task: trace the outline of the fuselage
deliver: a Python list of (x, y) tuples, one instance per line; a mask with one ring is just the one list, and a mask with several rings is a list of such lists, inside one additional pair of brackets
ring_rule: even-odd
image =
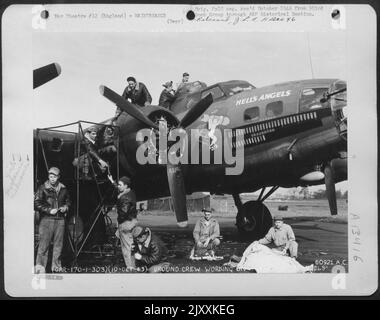
[[(321, 181), (301, 181), (300, 177), (329, 161), (343, 158), (347, 148), (345, 127), (341, 125), (344, 118), (342, 111), (343, 104), (331, 99), (320, 102), (325, 95), (346, 86), (345, 82), (337, 79), (315, 79), (309, 80), (295, 81), (257, 88), (244, 81), (230, 81), (205, 88), (198, 92), (189, 94), (173, 104), (171, 113), (154, 106), (142, 109), (152, 120), (157, 119), (161, 109), (170, 123), (170, 113), (181, 119), (195, 103), (211, 92), (215, 100), (205, 113), (186, 129), (189, 138), (188, 149), (188, 164), (182, 164), (187, 194), (197, 191), (208, 191), (212, 193), (237, 193), (254, 191), (262, 187), (275, 185), (289, 187), (324, 183)], [(169, 192), (165, 165), (155, 164), (139, 165), (136, 161), (136, 149), (141, 143), (136, 142), (136, 132), (143, 127), (139, 122), (124, 113), (118, 120), (121, 138), (121, 151), (125, 160), (120, 163), (127, 174), (134, 176), (135, 186), (138, 198), (143, 199), (168, 196)], [(235, 152), (236, 148), (244, 148), (243, 171), (237, 175), (226, 175), (226, 168), (235, 166), (225, 162), (224, 155), (228, 152)], [(203, 143), (198, 141), (202, 135), (195, 136), (190, 132), (195, 129), (203, 130), (203, 137), (211, 140), (210, 163), (201, 163), (205, 145), (210, 147), (210, 142)], [(214, 160), (218, 152), (222, 153), (223, 163), (216, 164)], [(199, 153), (199, 163), (195, 165), (191, 156)], [(342, 180), (346, 179), (346, 174), (337, 172), (338, 179)]]

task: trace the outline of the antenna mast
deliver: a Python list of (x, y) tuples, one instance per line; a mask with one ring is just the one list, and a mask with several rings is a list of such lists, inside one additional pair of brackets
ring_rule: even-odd
[(310, 67), (311, 71), (312, 79), (314, 79), (314, 74), (312, 60), (311, 55), (310, 40), (309, 36), (309, 32), (306, 33), (307, 37), (308, 49), (309, 59)]

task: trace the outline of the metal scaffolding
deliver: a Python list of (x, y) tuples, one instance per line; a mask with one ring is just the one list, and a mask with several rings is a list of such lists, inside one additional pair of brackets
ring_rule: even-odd
[[(88, 145), (84, 141), (85, 138), (84, 131), (82, 124), (89, 124), (98, 128), (104, 129), (103, 133), (110, 127), (113, 131), (112, 142), (116, 149), (115, 160), (113, 163), (113, 171), (116, 175), (116, 182), (119, 178), (119, 128), (111, 124), (88, 122), (90, 121), (80, 121), (53, 127), (36, 129), (36, 137), (38, 141), (35, 145), (36, 152), (35, 163), (35, 179), (36, 185), (39, 175), (40, 153), (41, 151), (47, 175), (50, 166), (52, 166), (52, 161), (47, 157), (44, 143), (41, 137), (41, 133), (45, 132), (50, 133), (59, 133), (72, 136), (72, 140), (74, 151), (71, 159), (69, 154), (63, 156), (65, 161), (73, 162), (73, 159), (79, 160), (85, 156), (88, 157), (91, 175), (90, 179), (84, 180), (80, 170), (83, 170), (79, 164), (73, 165), (74, 169), (74, 175), (70, 178), (66, 178), (65, 182), (71, 186), (75, 186), (75, 210), (71, 216), (72, 220), (72, 224), (66, 223), (66, 233), (68, 237), (69, 245), (74, 257), (72, 261), (72, 265), (77, 264), (77, 260), (80, 254), (84, 252), (89, 253), (93, 252), (83, 250), (98, 220), (102, 215), (106, 223), (111, 221), (108, 215), (109, 207), (106, 203), (113, 195), (116, 190), (114, 186), (107, 182), (109, 178), (99, 179), (97, 172), (90, 157)], [(80, 228), (81, 221), (80, 214), (80, 200), (85, 188), (89, 188), (90, 184), (95, 184), (99, 200), (96, 207), (89, 216), (89, 221), (84, 222), (88, 228), (86, 233), (84, 226), (81, 234), (76, 234)], [(67, 127), (77, 125), (77, 132), (58, 130)], [(108, 167), (107, 175), (110, 174), (110, 168)], [(85, 152), (83, 153), (83, 146), (85, 146)], [(72, 232), (69, 231), (72, 226)], [(103, 187), (107, 184), (107, 188)]]

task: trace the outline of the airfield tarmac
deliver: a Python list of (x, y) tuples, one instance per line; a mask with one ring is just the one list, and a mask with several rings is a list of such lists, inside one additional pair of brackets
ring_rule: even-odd
[[(335, 265), (343, 265), (348, 272), (347, 215), (347, 204), (345, 200), (338, 200), (338, 216), (330, 217), (327, 201), (323, 200), (307, 200), (303, 201), (265, 201), (273, 216), (283, 215), (285, 223), (292, 225), (299, 247), (299, 254), (298, 261), (304, 266), (314, 264), (314, 273), (329, 273)], [(165, 243), (168, 250), (168, 256), (167, 261), (171, 263), (170, 272), (189, 273), (227, 273), (236, 272), (236, 270), (223, 265), (230, 260), (231, 255), (241, 256), (245, 249), (251, 242), (239, 238), (235, 225), (235, 213), (221, 213), (215, 212), (213, 216), (219, 221), (221, 232), (223, 239), (217, 255), (223, 256), (223, 260), (217, 261), (193, 261), (188, 258), (193, 244), (192, 231), (197, 220), (203, 215), (199, 212), (189, 213), (189, 223), (187, 228), (181, 230), (177, 227), (175, 217), (170, 212), (147, 212), (138, 216), (140, 225), (149, 227)], [(82, 253), (79, 258), (78, 264), (87, 270), (96, 270), (87, 267), (95, 266), (98, 271), (107, 266), (107, 270), (120, 270), (124, 265), (120, 247), (118, 247), (115, 254), (107, 254), (106, 249), (102, 255)], [(278, 205), (288, 205), (288, 211), (278, 211)], [(111, 217), (113, 221), (115, 217)]]

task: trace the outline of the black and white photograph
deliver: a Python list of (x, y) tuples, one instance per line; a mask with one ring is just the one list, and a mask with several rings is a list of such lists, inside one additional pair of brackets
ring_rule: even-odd
[[(12, 263), (24, 263), (37, 284), (54, 282), (54, 291), (59, 287), (59, 279), (75, 281), (88, 274), (97, 279), (116, 276), (133, 281), (154, 277), (171, 282), (185, 274), (199, 281), (198, 275), (228, 277), (239, 276), (236, 284), (251, 279), (304, 275), (303, 279), (316, 275), (349, 274), (363, 258), (360, 252), (363, 241), (359, 227), (361, 212), (349, 209), (360, 207), (357, 179), (352, 189), (351, 176), (360, 166), (350, 167), (358, 152), (353, 149), (363, 137), (349, 127), (369, 130), (356, 122), (366, 107), (376, 116), (375, 102), (351, 114), (352, 109), (360, 107), (351, 103), (352, 56), (359, 53), (375, 59), (375, 51), (362, 53), (360, 46), (348, 49), (351, 34), (347, 29), (349, 8), (342, 6), (283, 6), (279, 5), (231, 6), (199, 6), (177, 9), (182, 14), (176, 20), (168, 5), (153, 9), (129, 5), (101, 6), (45, 5), (27, 7), (30, 26), (25, 62), (15, 65), (18, 58), (6, 53), (2, 57), (13, 62), (3, 68), (4, 87), (3, 120), (5, 220), (5, 254), (18, 246), (19, 254), (11, 256)], [(378, 216), (370, 210), (378, 202), (368, 193), (366, 204), (374, 225)], [(28, 238), (28, 243), (9, 245), (23, 229)], [(330, 280), (330, 290), (345, 286), (347, 279)], [(25, 7), (11, 6), (6, 13), (10, 16), (25, 11)], [(375, 160), (360, 164), (363, 171), (376, 166)], [(12, 221), (15, 216), (24, 222), (19, 231)], [(13, 49), (26, 50), (16, 45), (22, 36), (9, 42)], [(16, 89), (24, 91), (28, 99), (15, 96)], [(369, 8), (361, 6), (363, 20), (370, 12)], [(352, 243), (359, 244), (359, 253), (352, 252)], [(377, 241), (377, 233), (367, 232)], [(310, 25), (319, 20), (320, 28)], [(7, 235), (7, 222), (12, 233)]]

